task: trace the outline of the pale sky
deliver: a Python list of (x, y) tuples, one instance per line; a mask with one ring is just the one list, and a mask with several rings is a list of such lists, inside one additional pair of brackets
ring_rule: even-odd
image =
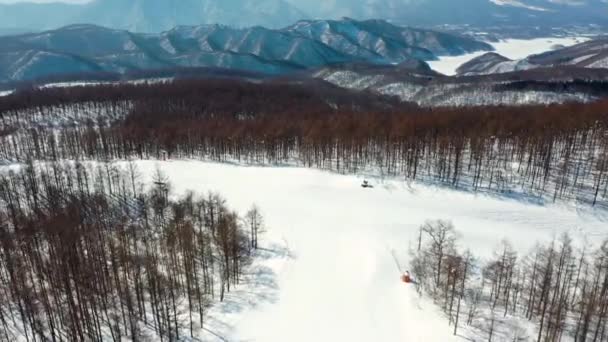
[(85, 3), (91, 1), (89, 0), (0, 0), (0, 3), (11, 3), (26, 2), (47, 3), (57, 2), (74, 3)]

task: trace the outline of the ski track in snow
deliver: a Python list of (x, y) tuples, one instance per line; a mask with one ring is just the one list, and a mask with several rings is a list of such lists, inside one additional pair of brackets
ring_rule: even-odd
[(211, 191), (218, 192), (227, 199), (229, 206), (243, 214), (254, 202), (262, 209), (268, 231), (264, 237), (263, 248), (248, 272), (244, 282), (221, 303), (210, 309), (203, 341), (257, 341), (270, 342), (299, 341), (422, 341), (437, 342), (464, 341), (464, 337), (454, 337), (446, 319), (435, 305), (417, 295), (413, 287), (400, 282), (399, 273), (390, 252), (394, 250), (402, 266), (407, 269), (408, 247), (415, 243), (420, 225), (427, 219), (451, 219), (462, 236), (463, 248), (470, 247), (477, 256), (489, 257), (502, 238), (509, 238), (521, 253), (527, 253), (537, 240), (550, 240), (564, 231), (576, 232), (576, 238), (588, 233), (595, 242), (606, 236), (606, 222), (593, 213), (578, 211), (567, 204), (541, 206), (511, 199), (503, 199), (415, 184), (411, 187), (402, 181), (386, 181), (371, 189), (360, 188), (362, 177), (335, 174), (311, 169), (283, 167), (249, 167), (191, 161), (141, 161), (136, 164), (147, 182), (157, 166), (170, 177), (175, 195), (191, 190), (201, 194)]
[[(524, 39), (508, 39), (498, 42), (487, 42), (494, 47), (495, 52), (508, 58), (513, 60), (522, 59), (530, 55), (546, 52), (551, 50), (552, 46), (557, 45), (570, 46), (590, 40), (588, 37), (550, 37), (546, 38)], [(487, 53), (486, 51), (479, 51), (473, 53), (457, 56), (440, 57), (438, 61), (432, 61), (428, 62), (432, 69), (446, 75), (455, 75), (458, 67), (474, 58)]]

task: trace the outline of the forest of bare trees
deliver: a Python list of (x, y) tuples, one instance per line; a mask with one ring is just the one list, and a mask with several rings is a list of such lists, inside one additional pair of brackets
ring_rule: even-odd
[[(592, 103), (543, 106), (424, 109), (386, 97), (346, 91), (323, 84), (255, 83), (223, 80), (189, 81), (138, 85), (132, 84), (22, 90), (0, 99), (0, 163), (19, 164), (19, 172), (0, 174), (0, 297), (0, 340), (55, 341), (144, 340), (155, 335), (163, 341), (177, 341), (205, 328), (206, 308), (215, 300), (222, 301), (240, 280), (264, 229), (264, 219), (255, 205), (240, 218), (219, 194), (172, 196), (170, 180), (158, 171), (150, 188), (145, 188), (133, 163), (122, 169), (112, 166), (112, 160), (185, 158), (264, 165), (289, 164), (355, 174), (362, 171), (477, 191), (578, 201), (593, 206), (608, 206), (608, 99)], [(450, 221), (429, 221), (420, 228), (420, 238), (411, 263), (419, 291), (429, 293), (447, 314), (455, 332), (471, 328), (491, 339), (557, 341), (568, 335), (577, 342), (608, 340), (608, 243), (578, 246), (566, 234), (549, 244), (540, 244), (529, 254), (520, 256), (507, 240), (501, 243), (492, 259), (482, 260), (458, 248), (459, 236)], [(88, 160), (109, 162), (92, 165)], [(533, 325), (534, 337), (525, 322)]]
[(416, 278), (416, 286), (420, 292), (428, 293), (448, 316), (456, 335), (460, 329), (472, 329), (485, 340), (520, 341), (552, 341), (571, 340), (579, 342), (599, 342), (608, 340), (608, 240), (596, 241), (595, 247), (585, 242), (579, 248), (567, 233), (550, 243), (537, 245), (529, 254), (519, 255), (509, 241), (502, 241), (491, 258), (483, 260), (475, 257), (469, 250), (463, 251), (458, 248), (459, 235), (450, 221), (435, 220), (426, 222), (420, 229), (420, 244), (412, 252), (412, 271)]
[(263, 230), (263, 218), (256, 206), (243, 219), (228, 207), (221, 195), (211, 193), (200, 197), (190, 193), (177, 197), (171, 194), (171, 183), (161, 171), (156, 172), (150, 187), (144, 187), (134, 163), (120, 169), (111, 164), (45, 163), (35, 166), (28, 162), (19, 171), (0, 174), (0, 320), (0, 340), (55, 341), (147, 340), (176, 341), (193, 336), (205, 328), (206, 310), (213, 301), (220, 301), (239, 283), (257, 245), (258, 236)]
[(608, 100), (585, 104), (510, 107), (444, 108), (425, 109), (365, 93), (352, 93), (325, 85), (307, 86), (278, 83), (254, 83), (217, 81), (184, 81), (144, 85), (114, 85), (22, 91), (0, 99), (0, 161), (23, 162), (30, 160), (75, 160), (82, 159), (109, 160), (134, 158), (196, 158), (206, 160), (261, 164), (292, 164), (350, 173), (371, 170), (390, 176), (396, 176), (474, 190), (542, 196), (547, 198), (575, 200), (594, 205), (606, 205), (608, 200)]

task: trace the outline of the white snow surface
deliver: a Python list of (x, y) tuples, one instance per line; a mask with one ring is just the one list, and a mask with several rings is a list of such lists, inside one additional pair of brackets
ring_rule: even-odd
[(124, 81), (83, 81), (63, 82), (44, 84), (39, 88), (63, 88), (80, 87), (84, 87), (104, 85), (115, 85), (123, 83), (130, 84), (138, 85), (143, 84), (152, 84), (165, 82), (169, 82), (173, 80), (173, 78), (169, 77), (159, 78), (139, 79)]
[[(545, 38), (538, 38), (526, 40), (524, 39), (508, 39), (498, 42), (487, 42), (494, 47), (496, 53), (513, 60), (522, 59), (530, 55), (542, 53), (550, 50), (555, 45), (571, 46), (589, 40), (589, 37), (549, 37)], [(431, 68), (446, 75), (455, 75), (458, 67), (474, 58), (482, 55), (488, 52), (484, 51), (475, 52), (459, 56), (440, 57), (438, 61), (432, 61), (428, 62)]]
[(594, 68), (608, 68), (608, 57), (606, 57), (593, 62), (587, 66)]
[(244, 282), (221, 303), (210, 309), (206, 330), (200, 338), (204, 341), (261, 341), (266, 342), (309, 341), (416, 341), (435, 342), (464, 341), (471, 332), (460, 330), (464, 336), (454, 337), (446, 319), (434, 305), (399, 280), (399, 273), (390, 253), (393, 249), (406, 270), (408, 246), (415, 244), (419, 226), (427, 219), (450, 219), (462, 236), (462, 248), (470, 247), (477, 256), (489, 257), (502, 238), (509, 238), (521, 253), (529, 252), (536, 240), (546, 241), (568, 230), (577, 238), (586, 235), (596, 242), (606, 237), (606, 217), (566, 204), (535, 204), (519, 199), (504, 199), (395, 180), (370, 179), (375, 189), (362, 189), (362, 176), (342, 175), (309, 169), (290, 167), (251, 167), (195, 161), (138, 161), (137, 165), (145, 180), (149, 181), (157, 166), (171, 179), (175, 195), (191, 190), (201, 193), (214, 190), (225, 197), (231, 207), (243, 214), (254, 202), (260, 207), (265, 217), (267, 229), (259, 256), (249, 270)]
[(547, 11), (547, 9), (541, 7), (533, 6), (528, 5), (517, 0), (491, 0), (489, 1), (493, 3), (500, 6), (507, 6), (525, 8), (530, 10), (539, 11)]

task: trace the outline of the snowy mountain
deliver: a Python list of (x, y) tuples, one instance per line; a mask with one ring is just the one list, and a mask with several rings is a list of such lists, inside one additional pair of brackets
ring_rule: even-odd
[(559, 49), (541, 54), (528, 57), (529, 63), (536, 65), (572, 65), (580, 67), (593, 68), (608, 68), (608, 38), (604, 37), (561, 49)]
[(557, 49), (543, 53), (529, 56), (523, 59), (517, 60), (511, 60), (495, 53), (488, 53), (475, 58), (461, 65), (457, 70), (457, 74), (462, 75), (482, 75), (511, 72), (515, 71), (556, 66), (573, 66), (583, 68), (608, 68), (608, 38), (599, 38), (568, 47)]
[(382, 20), (374, 20), (358, 21), (346, 18), (339, 21), (326, 20), (302, 21), (284, 30), (296, 33), (321, 42), (339, 51), (352, 51), (358, 54), (366, 54), (371, 52), (373, 57), (398, 61), (404, 60), (410, 57), (425, 60), (431, 60), (436, 56), (443, 56), (458, 55), (474, 51), (491, 50), (486, 43), (478, 42), (472, 42), (470, 39), (440, 32), (397, 26)]
[(414, 102), (424, 107), (447, 106), (474, 106), (497, 105), (544, 104), (570, 102), (588, 102), (603, 96), (607, 96), (608, 70), (604, 70), (569, 67), (558, 67), (479, 76), (444, 76), (430, 69), (412, 65), (389, 66), (355, 65), (354, 64), (325, 67), (315, 71), (312, 76), (342, 87), (362, 91), (369, 91), (384, 95), (395, 96), (403, 101)]
[(608, 18), (605, 13), (608, 8), (608, 4), (602, 0), (440, 0), (368, 0), (363, 2), (348, 0), (286, 0), (296, 7), (300, 8), (314, 18), (334, 18), (344, 16), (348, 16), (356, 18), (381, 18), (411, 25), (438, 25), (449, 24), (481, 26), (508, 24), (517, 24), (523, 27), (544, 26), (559, 26), (575, 24), (585, 25), (590, 24), (608, 24)]
[(122, 73), (135, 70), (168, 69), (182, 67), (209, 67), (251, 71), (269, 74), (279, 74), (337, 63), (364, 62), (387, 64), (399, 63), (413, 59), (434, 60), (437, 56), (492, 49), (490, 45), (471, 39), (433, 31), (403, 28), (379, 21), (360, 22), (352, 20), (304, 22), (279, 30), (257, 27), (237, 29), (216, 25), (192, 26), (180, 26), (160, 34), (141, 34), (89, 25), (74, 25), (57, 30), (25, 35), (0, 37), (0, 81), (28, 80), (63, 74), (90, 72)]
[(82, 4), (52, 3), (37, 3), (32, 0), (32, 3), (0, 4), (0, 29), (18, 29), (28, 31), (41, 31), (74, 24), (85, 23), (138, 32), (161, 32), (179, 25), (219, 24), (241, 27), (258, 25), (275, 28), (283, 27), (302, 19), (338, 19), (350, 17), (360, 20), (375, 18), (389, 20), (396, 23), (418, 26), (455, 25), (467, 25), (478, 27), (513, 25), (533, 29), (540, 27), (561, 27), (569, 25), (608, 25), (608, 4), (603, 0), (394, 0), (368, 0), (364, 1), (346, 0), (157, 0), (96, 0)]
[[(302, 18), (306, 15), (282, 0), (244, 0), (234, 1), (212, 0), (167, 0), (157, 1), (135, 0), (97, 0), (87, 5), (78, 18), (79, 22), (91, 23), (107, 27), (125, 29), (137, 32), (157, 32), (170, 29), (179, 25), (223, 24), (238, 27), (244, 27), (256, 25), (263, 25), (267, 27), (282, 27)], [(118, 16), (117, 13), (125, 13)]]
[(511, 72), (521, 70), (525, 70), (535, 67), (526, 60), (515, 61), (496, 53), (491, 52), (484, 54), (469, 61), (460, 66), (455, 72), (459, 75), (479, 75), (501, 73)]
[(94, 0), (86, 4), (48, 3), (32, 3), (0, 4), (0, 27), (9, 28), (25, 28), (33, 30), (47, 30), (73, 24), (85, 23), (138, 32), (158, 32), (170, 29), (178, 25), (190, 25), (213, 24), (217, 23), (239, 27), (262, 25), (269, 27), (283, 27), (308, 16), (283, 0), (242, 0), (234, 1), (212, 0)]

